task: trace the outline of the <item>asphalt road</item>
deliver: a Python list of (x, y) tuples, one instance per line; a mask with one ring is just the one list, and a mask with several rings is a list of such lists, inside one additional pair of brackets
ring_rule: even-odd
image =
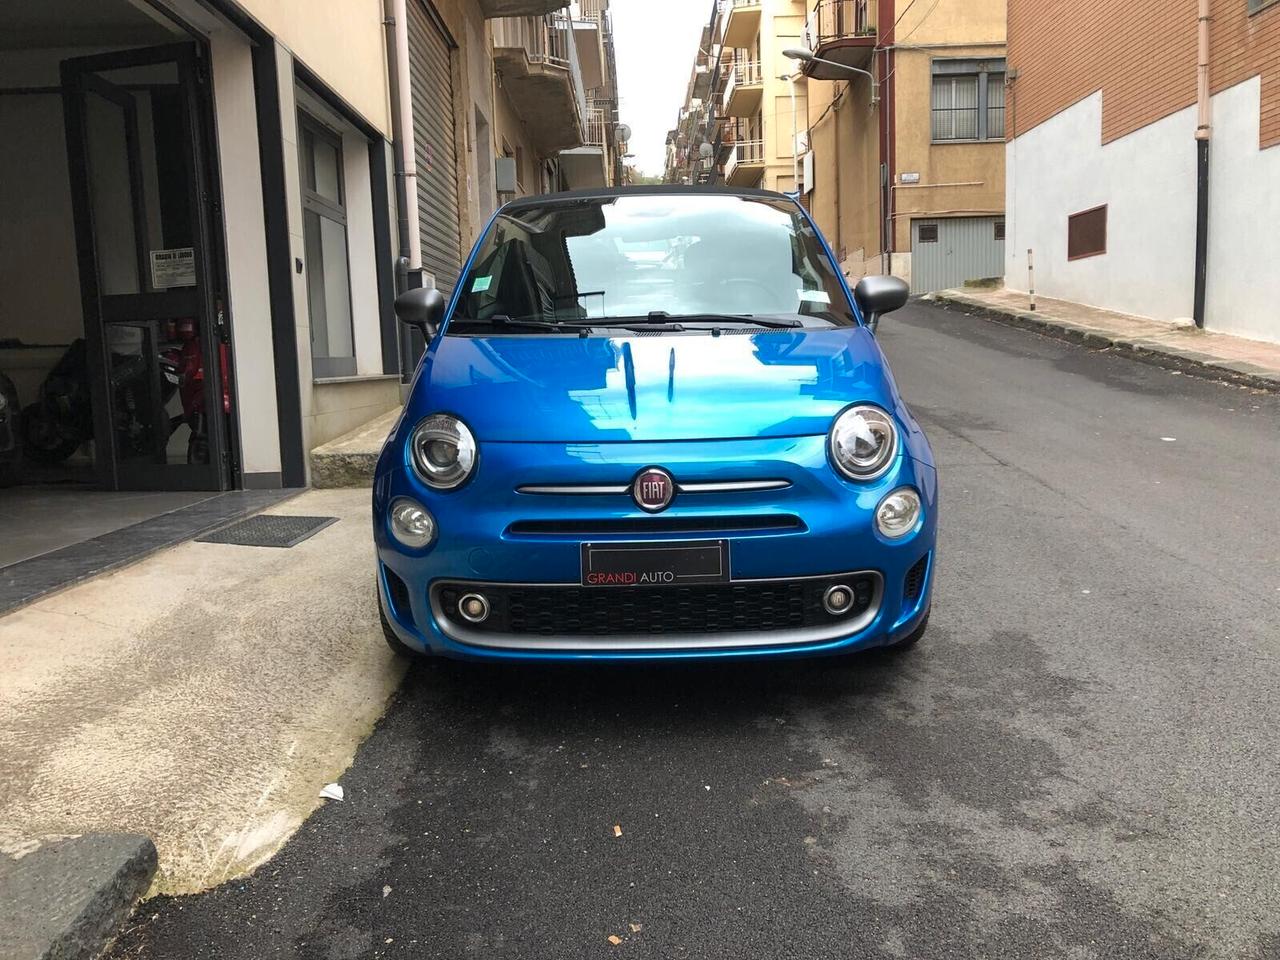
[(356, 957), (985, 958), (1277, 958), (1280, 947), (1280, 398), (1207, 382), (920, 304), (884, 321), (881, 333), (901, 386), (936, 447), (944, 501), (939, 579), (930, 634), (916, 651), (840, 661), (729, 667), (503, 671), (444, 664), (417, 668), (343, 780), (348, 801), (326, 806), (255, 876), (194, 897), (147, 902), (113, 956), (180, 958)]

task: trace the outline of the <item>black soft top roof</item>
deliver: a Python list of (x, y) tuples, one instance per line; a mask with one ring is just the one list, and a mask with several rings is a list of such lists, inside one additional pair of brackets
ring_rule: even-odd
[(722, 186), (659, 184), (655, 185), (637, 185), (621, 187), (608, 187), (590, 188), (524, 197), (511, 201), (503, 206), (505, 210), (590, 199), (645, 195), (717, 195), (790, 201), (791, 197), (779, 192), (753, 188), (731, 188)]

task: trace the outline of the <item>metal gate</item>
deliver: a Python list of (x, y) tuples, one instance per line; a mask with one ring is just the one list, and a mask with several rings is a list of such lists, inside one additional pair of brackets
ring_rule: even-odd
[(409, 52), (418, 190), (419, 224), (424, 271), (434, 277), (435, 285), (447, 295), (451, 292), (457, 280), (461, 264), (461, 248), (451, 53), (455, 45), (433, 12), (420, 0), (411, 0), (407, 3)]
[(911, 288), (913, 293), (920, 294), (963, 286), (966, 281), (1002, 277), (1004, 273), (1004, 217), (999, 217), (969, 218), (916, 219), (912, 221), (912, 243)]

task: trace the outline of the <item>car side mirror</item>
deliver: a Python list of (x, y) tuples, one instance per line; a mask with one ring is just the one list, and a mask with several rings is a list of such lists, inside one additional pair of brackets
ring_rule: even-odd
[(890, 276), (866, 276), (858, 282), (854, 290), (854, 298), (870, 330), (875, 333), (880, 319), (883, 315), (897, 310), (904, 306), (909, 298), (910, 290), (908, 284), (898, 277)]
[(405, 325), (419, 329), (427, 341), (431, 340), (443, 319), (447, 304), (443, 294), (436, 288), (421, 287), (407, 290), (398, 296), (394, 302), (394, 311), (398, 320)]

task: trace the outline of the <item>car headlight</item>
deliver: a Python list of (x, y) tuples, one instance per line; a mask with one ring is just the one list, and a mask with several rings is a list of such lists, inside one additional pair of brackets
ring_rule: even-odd
[(898, 444), (898, 432), (891, 416), (879, 407), (868, 405), (857, 405), (846, 410), (834, 421), (829, 434), (829, 449), (832, 462), (845, 476), (855, 480), (875, 479), (888, 469), (896, 453)]
[(389, 513), (391, 530), (396, 539), (405, 546), (416, 549), (420, 549), (428, 545), (434, 540), (436, 533), (436, 525), (434, 519), (428, 511), (412, 499), (402, 497), (396, 499), (391, 503)]
[(433, 488), (444, 490), (456, 488), (468, 479), (474, 468), (476, 460), (476, 446), (474, 438), (467, 426), (455, 417), (445, 414), (430, 415), (420, 422), (413, 432), (410, 443), (412, 461), (416, 472), (423, 481)]
[(877, 528), (882, 535), (890, 539), (901, 538), (914, 530), (919, 519), (922, 507), (919, 494), (911, 488), (901, 488), (892, 492), (883, 498), (877, 508), (875, 518)]

